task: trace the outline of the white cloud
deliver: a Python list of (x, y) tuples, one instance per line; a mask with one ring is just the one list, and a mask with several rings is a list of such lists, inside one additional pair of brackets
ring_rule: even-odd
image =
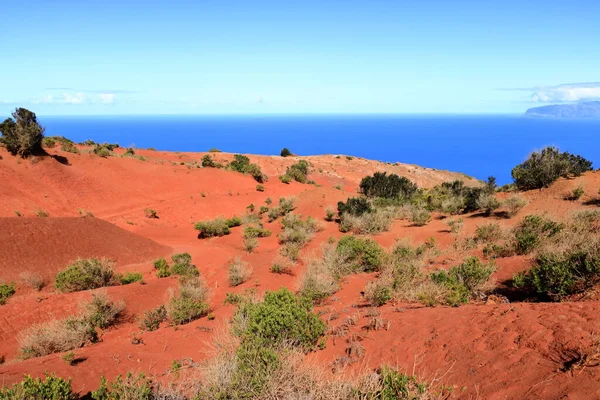
[(81, 93), (76, 93), (72, 94), (68, 93), (63, 93), (61, 102), (65, 104), (82, 104), (87, 101), (86, 100), (86, 96), (84, 94), (80, 92)]
[(100, 93), (99, 96), (100, 102), (104, 104), (114, 104), (116, 95), (113, 93)]
[(560, 102), (570, 102), (585, 101), (600, 100), (600, 82), (590, 82), (586, 83), (578, 83), (564, 84), (555, 86), (539, 87), (524, 90), (532, 90), (531, 100), (535, 102), (553, 103)]

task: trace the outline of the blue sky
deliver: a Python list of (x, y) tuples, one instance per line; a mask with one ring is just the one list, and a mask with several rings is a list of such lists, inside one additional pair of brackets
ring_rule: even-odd
[(18, 105), (29, 108), (41, 115), (148, 114), (341, 113), (518, 113), (536, 104), (600, 98), (600, 23), (600, 0), (511, 0), (495, 1), (409, 0), (322, 1), (134, 0), (31, 0), (2, 2), (0, 36), (0, 113), (7, 114)]

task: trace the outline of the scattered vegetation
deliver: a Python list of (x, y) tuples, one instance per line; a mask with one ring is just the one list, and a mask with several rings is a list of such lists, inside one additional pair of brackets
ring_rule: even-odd
[(476, 257), (469, 257), (461, 264), (452, 268), (447, 272), (442, 270), (436, 271), (431, 274), (432, 281), (447, 288), (446, 300), (449, 305), (456, 306), (466, 303), (471, 299), (477, 299), (482, 297), (485, 292), (490, 277), (496, 268), (493, 264), (487, 264), (483, 263)]
[(518, 195), (516, 194), (505, 200), (503, 204), (507, 211), (507, 216), (510, 218), (515, 217), (518, 212), (528, 204), (526, 200)]
[(223, 168), (223, 165), (214, 161), (212, 157), (208, 154), (207, 154), (205, 155), (204, 155), (201, 161), (201, 163), (202, 167), (209, 168)]
[[(269, 210), (267, 215), (268, 217), (268, 221), (272, 222), (279, 218), (288, 214), (295, 209), (295, 198), (293, 197), (283, 198), (283, 197), (279, 199), (279, 204), (277, 207), (273, 207)], [(271, 204), (270, 198), (268, 198), (265, 201), (266, 204)]]
[(123, 286), (124, 285), (130, 284), (136, 282), (140, 282), (143, 280), (143, 276), (141, 273), (137, 272), (127, 272), (127, 273), (121, 276), (120, 278), (120, 282)]
[(296, 163), (288, 167), (287, 167), (285, 175), (281, 176), (280, 178), (283, 183), (289, 183), (292, 179), (300, 183), (307, 183), (307, 178), (309, 171), (309, 166), (308, 162), (304, 160), (301, 160)]
[(585, 193), (585, 191), (582, 185), (580, 185), (576, 187), (566, 196), (565, 195), (565, 199), (571, 201), (576, 201), (580, 199)]
[(19, 340), (22, 358), (28, 358), (69, 351), (81, 347), (88, 342), (97, 342), (99, 338), (98, 329), (105, 329), (114, 324), (124, 309), (123, 303), (116, 303), (110, 300), (106, 293), (101, 292), (93, 295), (90, 301), (81, 305), (80, 315), (62, 320), (52, 320), (48, 322), (32, 326), (20, 334)]

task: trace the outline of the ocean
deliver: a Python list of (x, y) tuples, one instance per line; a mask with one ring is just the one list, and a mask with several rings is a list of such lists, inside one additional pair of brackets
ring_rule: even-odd
[(511, 169), (526, 158), (530, 152), (548, 145), (558, 146), (561, 150), (579, 154), (595, 162), (595, 168), (600, 166), (600, 119), (578, 120), (547, 119), (518, 116), (349, 115), (273, 115), (267, 116), (109, 116), (77, 117), (53, 116), (39, 117), (40, 122), (46, 127), (46, 135), (62, 135), (77, 142), (91, 139), (97, 142), (107, 142), (143, 148), (153, 147), (159, 150), (180, 151), (205, 151), (213, 147), (229, 152), (275, 155), (284, 147), (299, 155), (336, 154), (350, 155), (389, 162), (409, 163), (433, 168), (462, 172), (480, 179), (495, 176), (500, 184), (511, 183)]

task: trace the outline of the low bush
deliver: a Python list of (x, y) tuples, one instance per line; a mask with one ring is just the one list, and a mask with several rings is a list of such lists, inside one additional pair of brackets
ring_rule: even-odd
[(486, 216), (490, 216), (496, 209), (500, 208), (501, 204), (494, 195), (490, 194), (483, 194), (478, 197), (476, 201), (476, 205), (478, 209), (483, 211)]
[(247, 263), (243, 261), (238, 257), (237, 257), (229, 263), (228, 270), (228, 278), (230, 286), (237, 286), (247, 281), (251, 277), (252, 273), (252, 267)]
[(329, 222), (333, 221), (335, 217), (335, 211), (329, 207), (327, 207), (325, 211), (326, 213), (325, 220)]
[(7, 284), (0, 284), (0, 305), (4, 305), (10, 297), (14, 295), (16, 291), (15, 289), (15, 285), (14, 283), (11, 283)]
[[(304, 160), (301, 160), (296, 163), (288, 167), (287, 167), (285, 176), (286, 176), (300, 183), (307, 183), (307, 178), (309, 171), (309, 166), (308, 162)], [(288, 183), (287, 181), (283, 183)]]
[(476, 257), (469, 257), (462, 264), (453, 267), (448, 271), (439, 270), (431, 273), (431, 277), (432, 281), (439, 285), (446, 287), (449, 291), (446, 297), (447, 303), (453, 306), (457, 306), (463, 303), (467, 303), (470, 299), (482, 296), (485, 292), (486, 284), (489, 280), (491, 275), (496, 269), (493, 264), (484, 264)]
[(533, 214), (531, 215), (527, 215), (514, 230), (515, 242), (515, 250), (517, 254), (522, 255), (531, 253), (535, 248), (539, 247), (544, 240), (557, 234), (564, 228), (564, 225), (551, 220), (545, 217)]
[(283, 183), (285, 184), (289, 184), (292, 180), (292, 177), (286, 174), (279, 176), (279, 180)]
[(341, 214), (339, 229), (342, 232), (353, 232), (357, 234), (375, 234), (387, 231), (391, 228), (392, 223), (395, 216), (395, 210), (392, 208), (387, 208), (383, 209), (379, 209), (373, 212), (367, 213), (357, 216), (350, 214)]
[(206, 301), (208, 297), (208, 289), (203, 281), (197, 278), (192, 278), (181, 282), (179, 288), (178, 293), (172, 296), (166, 308), (169, 320), (175, 325), (180, 325), (185, 324), (202, 317), (208, 314), (210, 308)]
[(256, 190), (259, 192), (264, 192), (265, 189), (263, 185), (259, 184), (256, 186)]
[(534, 265), (529, 271), (518, 274), (514, 279), (514, 286), (533, 293), (542, 299), (549, 299), (557, 302), (569, 295), (585, 292), (600, 280), (600, 257), (596, 254), (575, 249), (567, 252), (545, 252), (537, 256)]
[[(279, 199), (279, 206), (271, 208), (268, 212), (268, 221), (272, 222), (279, 218), (279, 217), (284, 216), (288, 214), (295, 209), (295, 198), (293, 197), (283, 198), (283, 197)], [(270, 198), (264, 201), (268, 204), (271, 204)]]
[(52, 148), (56, 147), (56, 141), (51, 137), (44, 137), (42, 140), (42, 146), (46, 148)]
[(19, 276), (22, 281), (28, 286), (38, 291), (42, 290), (46, 283), (46, 279), (38, 273), (30, 271), (23, 271)]
[(255, 237), (243, 237), (243, 242), (245, 250), (249, 253), (251, 253), (259, 246), (259, 242), (257, 238)]
[(249, 225), (244, 228), (244, 238), (260, 238), (267, 237), (271, 235), (271, 231), (260, 226), (255, 226)]
[(286, 157), (291, 156), (293, 155), (289, 149), (287, 148), (283, 148), (280, 153), (281, 158), (282, 157)]
[(151, 208), (147, 208), (144, 210), (144, 214), (146, 218), (153, 219), (158, 219), (158, 216), (157, 211)]
[(361, 193), (368, 197), (378, 197), (392, 199), (410, 199), (417, 191), (417, 186), (405, 177), (401, 177), (395, 174), (386, 175), (386, 172), (376, 172), (374, 175), (363, 178), (359, 186)]
[(61, 150), (66, 152), (71, 153), (77, 154), (80, 152), (79, 151), (73, 142), (67, 141), (61, 143)]
[(410, 213), (410, 221), (416, 226), (424, 226), (428, 224), (431, 220), (431, 213), (424, 208), (417, 206), (412, 206)]
[(501, 239), (503, 235), (502, 230), (498, 224), (494, 223), (490, 223), (485, 225), (477, 226), (475, 232), (475, 237), (478, 242), (487, 243), (494, 242)]
[(114, 149), (113, 145), (110, 145), (105, 143), (103, 144), (97, 144), (91, 149), (92, 153), (104, 158), (111, 156), (113, 154), (112, 151)]
[(372, 272), (380, 270), (385, 258), (385, 253), (378, 243), (371, 239), (364, 239), (353, 236), (343, 236), (339, 241), (336, 248), (337, 252), (345, 256), (347, 262), (353, 264), (352, 271), (355, 272), (361, 271), (368, 272)]
[(507, 216), (510, 218), (514, 217), (518, 212), (528, 204), (527, 201), (518, 195), (514, 195), (505, 200), (503, 204), (507, 211)]
[(329, 264), (323, 260), (311, 260), (304, 275), (300, 278), (298, 294), (305, 298), (309, 299), (315, 303), (319, 303), (339, 290), (339, 282), (329, 269)]
[(207, 154), (202, 157), (201, 163), (202, 167), (207, 168), (223, 168), (222, 164), (215, 162), (211, 156)]
[(200, 275), (196, 266), (192, 262), (192, 256), (188, 253), (178, 253), (171, 256), (171, 265), (163, 258), (154, 261), (154, 267), (157, 271), (158, 278), (166, 277), (173, 275), (179, 275), (185, 277), (196, 277)]
[(101, 292), (93, 295), (90, 301), (81, 305), (81, 313), (75, 317), (70, 317), (64, 320), (52, 320), (48, 322), (31, 326), (19, 335), (20, 350), (23, 358), (37, 357), (55, 353), (64, 352), (81, 347), (87, 342), (98, 342), (98, 329), (105, 329), (116, 323), (124, 309), (123, 303), (116, 303), (110, 300), (106, 293)]
[(28, 375), (20, 382), (8, 387), (0, 388), (0, 399), (5, 400), (69, 400), (75, 400), (79, 398), (72, 390), (71, 381), (53, 375), (45, 374), (45, 378), (34, 378)]
[(584, 187), (580, 185), (576, 187), (566, 196), (565, 195), (565, 199), (571, 201), (576, 201), (580, 199), (585, 193)]
[(79, 259), (57, 274), (55, 278), (54, 288), (62, 292), (73, 292), (98, 288), (108, 286), (118, 285), (120, 282), (120, 277), (112, 268), (112, 262), (106, 259), (89, 258), (91, 259)]
[(374, 212), (370, 202), (366, 198), (362, 197), (356, 198), (348, 198), (345, 203), (341, 201), (337, 204), (338, 215), (341, 217), (345, 214), (356, 216), (360, 216), (364, 214)]
[(120, 278), (120, 282), (123, 286), (124, 285), (130, 284), (136, 282), (140, 282), (143, 280), (143, 276), (141, 273), (137, 272), (127, 272), (127, 273), (121, 276)]
[(213, 220), (206, 221), (202, 221), (195, 224), (195, 229), (199, 231), (198, 238), (204, 238), (217, 237), (231, 234), (230, 233), (230, 228), (233, 227), (239, 226), (243, 223), (240, 217), (234, 217), (229, 219), (218, 218)]
[(165, 399), (168, 397), (159, 397), (154, 389), (150, 380), (143, 374), (135, 375), (128, 373), (124, 378), (119, 374), (111, 384), (102, 375), (100, 386), (97, 390), (91, 393), (91, 400), (152, 400)]
[(239, 154), (235, 154), (234, 159), (228, 164), (227, 168), (231, 170), (245, 174), (251, 175), (256, 181), (260, 183), (264, 183), (267, 179), (266, 175), (263, 174), (259, 166), (256, 164), (251, 164), (249, 158), (243, 155)]
[(139, 325), (140, 329), (148, 331), (153, 331), (159, 328), (161, 323), (165, 321), (167, 317), (167, 311), (164, 305), (157, 306), (159, 307), (144, 312), (144, 315)]
[(567, 152), (560, 152), (556, 147), (547, 147), (538, 152), (533, 152), (525, 162), (512, 169), (512, 176), (516, 185), (519, 190), (527, 190), (544, 188), (549, 186), (560, 177), (578, 176), (587, 171), (592, 171), (592, 162), (580, 156), (571, 154)]
[(382, 306), (392, 299), (392, 295), (390, 285), (385, 282), (381, 280), (373, 281), (368, 283), (365, 289), (365, 299), (372, 305), (376, 307)]

